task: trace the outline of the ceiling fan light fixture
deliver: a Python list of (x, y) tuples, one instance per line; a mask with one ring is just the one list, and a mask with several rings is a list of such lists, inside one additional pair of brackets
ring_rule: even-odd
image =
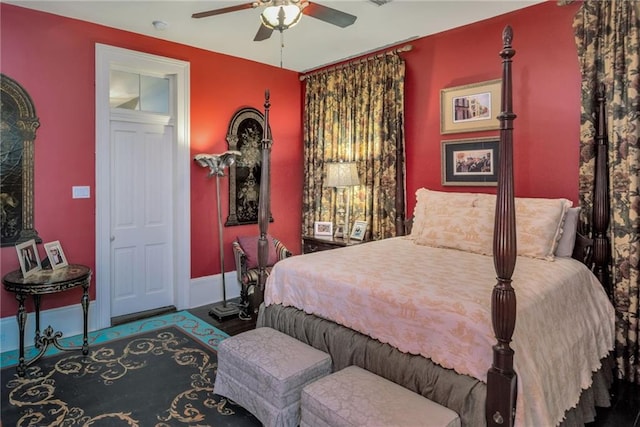
[(300, 21), (302, 14), (302, 10), (299, 5), (286, 0), (282, 1), (275, 0), (272, 5), (266, 7), (260, 15), (263, 25), (272, 29), (282, 31), (290, 28), (296, 25)]

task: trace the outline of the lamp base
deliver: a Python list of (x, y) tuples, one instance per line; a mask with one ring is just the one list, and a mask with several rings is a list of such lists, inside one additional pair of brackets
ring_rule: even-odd
[(239, 316), (239, 308), (236, 306), (228, 302), (220, 302), (213, 305), (209, 310), (209, 315), (222, 322), (231, 318)]

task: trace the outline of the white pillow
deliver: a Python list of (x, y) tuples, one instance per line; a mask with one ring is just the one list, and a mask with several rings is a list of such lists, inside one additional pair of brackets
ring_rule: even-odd
[(574, 249), (578, 222), (579, 221), (580, 207), (572, 207), (567, 211), (561, 235), (555, 255), (558, 257), (571, 257)]
[(571, 200), (563, 199), (521, 198), (515, 198), (517, 241), (517, 252), (519, 256), (526, 256), (545, 259), (552, 261), (561, 235), (566, 213), (572, 205)]
[(411, 233), (407, 237), (412, 240), (415, 240), (421, 233), (424, 227), (426, 215), (425, 210), (426, 210), (427, 202), (428, 190), (424, 188), (421, 188), (416, 191), (416, 204), (414, 208), (412, 223), (411, 228)]
[[(523, 198), (515, 197), (517, 255), (543, 259), (553, 261), (555, 252), (561, 235), (566, 213), (573, 203), (569, 200), (562, 198), (557, 199), (539, 198)], [(476, 203), (484, 213), (487, 209), (491, 211), (491, 238), (489, 256), (493, 251), (493, 233), (495, 213), (496, 196), (491, 194), (478, 193)], [(486, 223), (486, 219), (479, 218), (479, 220)]]
[[(414, 212), (414, 221), (410, 237), (415, 243), (428, 246), (449, 248), (488, 255), (492, 255), (496, 195), (481, 193), (455, 193), (435, 191), (422, 188), (416, 192), (417, 202)], [(566, 214), (573, 204), (569, 199), (523, 198), (515, 198), (517, 249), (517, 255), (544, 259), (552, 261), (560, 240)]]
[(487, 255), (491, 255), (492, 251), (493, 231), (493, 216), (494, 204), (480, 202), (484, 195), (477, 193), (452, 193), (426, 190), (420, 194), (424, 202), (424, 209), (420, 212), (423, 216), (420, 221), (421, 231), (416, 230), (415, 243), (427, 246), (448, 248)]

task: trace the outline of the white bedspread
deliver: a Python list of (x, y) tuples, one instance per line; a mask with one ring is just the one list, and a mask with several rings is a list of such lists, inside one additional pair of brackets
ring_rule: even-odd
[[(492, 361), (492, 346), (496, 343), (491, 324), (490, 301), (496, 275), (491, 257), (459, 251), (417, 245), (407, 238), (398, 237), (375, 242), (288, 258), (276, 264), (267, 281), (264, 303), (292, 306), (351, 328), (411, 354), (420, 354), (443, 366), (486, 382), (487, 371)], [(592, 372), (600, 368), (600, 360), (612, 349), (614, 340), (614, 310), (597, 279), (583, 264), (571, 259), (557, 259), (552, 262), (518, 256), (513, 282), (517, 298), (517, 319), (512, 345), (515, 352), (515, 369), (519, 377), (516, 422), (518, 426), (554, 426), (562, 420), (564, 412), (577, 404), (582, 389), (590, 387)]]

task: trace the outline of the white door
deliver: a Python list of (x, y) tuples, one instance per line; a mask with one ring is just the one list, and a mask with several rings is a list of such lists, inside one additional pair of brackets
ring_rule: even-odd
[[(109, 327), (113, 316), (173, 304), (179, 310), (191, 307), (190, 263), (190, 171), (193, 164), (190, 147), (189, 114), (189, 63), (187, 62), (96, 43), (96, 189), (95, 193), (96, 213), (96, 253), (95, 274), (96, 300), (89, 313), (91, 330)], [(111, 107), (110, 74), (113, 69), (125, 70), (143, 75), (162, 76), (171, 78), (170, 114), (160, 117), (156, 114), (125, 112)], [(155, 144), (154, 139), (163, 139), (158, 135), (171, 136), (170, 144)], [(151, 239), (151, 235), (166, 233), (170, 229), (170, 233), (156, 242)], [(134, 244), (127, 241), (129, 234), (139, 236), (140, 241)], [(134, 201), (128, 204), (115, 195), (119, 192)], [(164, 147), (170, 145), (172, 151), (155, 151), (156, 145)], [(125, 173), (137, 179), (124, 179)], [(167, 158), (170, 154), (169, 164), (162, 164)], [(172, 290), (167, 292), (167, 280)], [(118, 159), (112, 158), (118, 151)]]
[(123, 315), (166, 306), (174, 305), (173, 289), (172, 194), (172, 159), (173, 127), (168, 125), (115, 121), (110, 122), (111, 194), (111, 317)]

